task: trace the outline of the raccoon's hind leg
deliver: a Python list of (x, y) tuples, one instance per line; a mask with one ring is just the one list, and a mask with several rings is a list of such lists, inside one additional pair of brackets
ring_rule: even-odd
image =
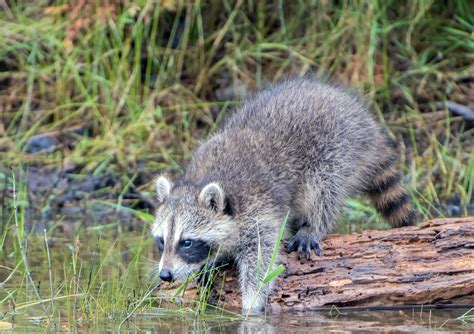
[(331, 229), (338, 214), (342, 206), (343, 201), (346, 195), (346, 188), (340, 175), (322, 175), (316, 173), (310, 177), (306, 183), (302, 185), (295, 200), (293, 209), (294, 211), (295, 219), (292, 226), (296, 233), (289, 241), (286, 249), (288, 253), (296, 251), (299, 258), (304, 254), (309, 261), (311, 254), (314, 249), (317, 255), (321, 255), (322, 250), (321, 241)]
[(394, 159), (389, 158), (378, 165), (377, 169), (373, 171), (371, 176), (369, 177), (370, 183), (366, 185), (364, 190), (377, 210), (389, 222), (392, 227), (398, 227), (414, 225), (415, 221), (415, 213), (406, 191), (400, 181), (400, 174), (394, 165)]

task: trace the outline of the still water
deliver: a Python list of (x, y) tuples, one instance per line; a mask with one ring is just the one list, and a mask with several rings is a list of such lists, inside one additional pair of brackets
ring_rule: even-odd
[(173, 333), (194, 332), (217, 333), (310, 333), (321, 332), (366, 333), (370, 332), (403, 333), (419, 333), (474, 332), (474, 310), (465, 309), (419, 309), (406, 308), (399, 310), (332, 309), (314, 312), (269, 314), (265, 316), (244, 318), (237, 313), (220, 310), (208, 310), (203, 314), (188, 306), (181, 304), (171, 309), (160, 304), (160, 292), (154, 289), (156, 283), (152, 270), (156, 263), (156, 252), (146, 227), (140, 232), (126, 232), (114, 225), (67, 230), (58, 229), (43, 233), (23, 233), (13, 227), (7, 232), (0, 258), (0, 331), (31, 332), (55, 331), (64, 332), (115, 332), (119, 330), (130, 332), (152, 332)]
[[(65, 319), (57, 321), (52, 325), (45, 316), (34, 316), (23, 313), (9, 319), (6, 326), (0, 322), (0, 330), (13, 326), (13, 330), (17, 332), (35, 332), (47, 330), (54, 330), (62, 332), (114, 332), (121, 330), (132, 332), (187, 333), (192, 332), (217, 333), (313, 333), (317, 332), (360, 333), (450, 333), (469, 333), (474, 332), (474, 323), (454, 319), (467, 311), (460, 309), (456, 310), (408, 311), (347, 311), (341, 310), (336, 314), (328, 312), (321, 312), (269, 315), (265, 317), (254, 317), (244, 320), (228, 319), (211, 313), (202, 318), (185, 315), (172, 315), (163, 310), (151, 308), (132, 317), (120, 327), (122, 318), (118, 315), (114, 317), (89, 319), (83, 318), (71, 323)], [(7, 310), (3, 309), (2, 314)]]

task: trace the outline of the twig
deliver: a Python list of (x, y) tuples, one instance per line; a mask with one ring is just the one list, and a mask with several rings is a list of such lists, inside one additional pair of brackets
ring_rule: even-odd
[(76, 287), (74, 300), (73, 313), (73, 320), (76, 321), (77, 319), (77, 305), (78, 301), (77, 297), (79, 296), (79, 283), (82, 270), (82, 262), (81, 265), (79, 268), (79, 270), (76, 283)]
[(6, 14), (7, 14), (8, 18), (14, 20), (15, 18), (15, 17), (9, 7), (5, 0), (0, 0), (0, 7), (2, 7)]
[(441, 102), (436, 104), (436, 108), (441, 109), (445, 108), (447, 109), (454, 114), (460, 116), (469, 121), (474, 121), (474, 110), (468, 107), (454, 102), (448, 101), (444, 102)]
[(51, 296), (51, 305), (53, 313), (54, 311), (54, 297), (53, 278), (52, 273), (51, 258), (50, 253), (47, 236), (46, 229), (44, 229), (44, 238), (47, 252), (48, 264), (49, 279)]

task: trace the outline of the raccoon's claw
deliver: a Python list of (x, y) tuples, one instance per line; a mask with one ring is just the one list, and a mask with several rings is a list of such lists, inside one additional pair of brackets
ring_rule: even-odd
[(298, 258), (299, 260), (303, 255), (303, 251), (307, 260), (310, 260), (313, 249), (319, 257), (322, 253), (322, 248), (319, 239), (308, 233), (303, 231), (298, 231), (289, 241), (286, 248), (287, 253), (291, 253), (291, 252), (296, 250)]

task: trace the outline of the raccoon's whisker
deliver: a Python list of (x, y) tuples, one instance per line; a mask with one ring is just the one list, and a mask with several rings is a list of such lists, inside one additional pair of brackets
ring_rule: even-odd
[(158, 261), (153, 258), (145, 257), (147, 258), (143, 258), (143, 261), (144, 259), (145, 263), (153, 264), (157, 264), (160, 262)]
[(146, 277), (148, 281), (154, 282), (158, 282), (160, 281), (159, 274), (159, 267), (154, 267), (150, 269), (146, 272)]
[(155, 280), (159, 279), (159, 261), (157, 261), (151, 258), (145, 258), (144, 260), (144, 264), (147, 269), (146, 276), (148, 279), (152, 279)]

